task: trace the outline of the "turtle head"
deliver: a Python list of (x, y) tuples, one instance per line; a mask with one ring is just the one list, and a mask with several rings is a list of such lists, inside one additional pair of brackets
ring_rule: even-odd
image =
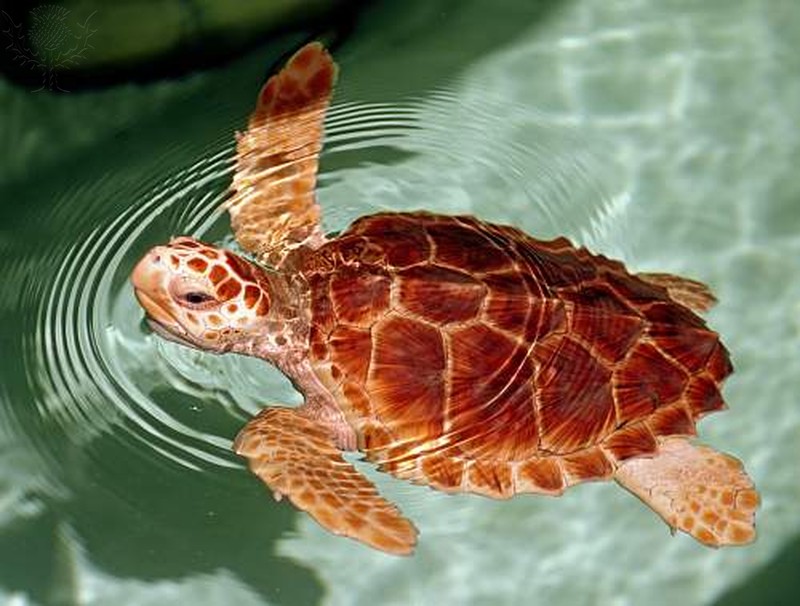
[(217, 352), (233, 351), (256, 355), (254, 344), (269, 332), (268, 325), (275, 322), (268, 318), (271, 307), (272, 283), (266, 271), (230, 251), (214, 247), (188, 237), (181, 237), (172, 240), (168, 245), (154, 247), (138, 263), (130, 276), (136, 297), (145, 311), (148, 323), (155, 332), (170, 340), (201, 349)]

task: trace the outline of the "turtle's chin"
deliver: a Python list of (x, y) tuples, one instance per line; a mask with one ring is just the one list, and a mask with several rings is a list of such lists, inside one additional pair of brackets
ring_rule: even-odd
[[(172, 325), (170, 329), (149, 316), (145, 316), (145, 320), (151, 330), (164, 339), (192, 348), (197, 348), (200, 346), (190, 339), (188, 334), (178, 325)], [(177, 332), (179, 329), (180, 333)]]

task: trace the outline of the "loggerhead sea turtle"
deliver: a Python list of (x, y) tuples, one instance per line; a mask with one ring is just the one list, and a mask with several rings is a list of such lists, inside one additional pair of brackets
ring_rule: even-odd
[(417, 530), (341, 453), (358, 449), (383, 472), (446, 492), (470, 492), (504, 500), (518, 493), (558, 494), (582, 481), (613, 478), (658, 513), (671, 526), (712, 547), (753, 541), (758, 494), (738, 459), (692, 442), (697, 418), (725, 407), (718, 387), (733, 370), (719, 336), (697, 315), (716, 301), (704, 284), (669, 274), (632, 274), (619, 262), (574, 246), (567, 239), (538, 240), (513, 227), (490, 224), (469, 216), (389, 212), (359, 218), (336, 238), (325, 237), (314, 193), (324, 118), (336, 76), (336, 65), (320, 43), (303, 46), (263, 87), (245, 133), (237, 136), (237, 163), (228, 207), (236, 240), (258, 262), (184, 236), (149, 251), (134, 269), (131, 280), (153, 330), (168, 339), (213, 353), (232, 352), (259, 357), (276, 365), (306, 397), (300, 408), (267, 406), (236, 437), (235, 451), (248, 459), (251, 470), (280, 498), (283, 494), (328, 530), (394, 554), (410, 554), (416, 543)]

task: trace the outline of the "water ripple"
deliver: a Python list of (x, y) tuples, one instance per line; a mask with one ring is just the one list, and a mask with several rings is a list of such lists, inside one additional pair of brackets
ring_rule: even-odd
[[(148, 390), (175, 383), (175, 377), (154, 375), (144, 364), (158, 357), (156, 343), (139, 329), (140, 314), (126, 281), (135, 256), (149, 245), (152, 231), (164, 232), (164, 217), (168, 231), (193, 233), (202, 236), (219, 216), (224, 189), (218, 188), (229, 172), (230, 145), (203, 158), (149, 191), (121, 213), (90, 230), (70, 245), (55, 244), (43, 266), (53, 262), (52, 282), (29, 280), (36, 290), (25, 297), (36, 304), (35, 329), (23, 345), (27, 378), (32, 392), (40, 395), (36, 403), (41, 416), (66, 428), (74, 438), (83, 441), (110, 426), (120, 424), (129, 429), (129, 437), (182, 464), (197, 468), (199, 461), (216, 465), (233, 465), (228, 455), (229, 439), (194, 428), (160, 406)], [(53, 214), (57, 216), (64, 208), (74, 208), (77, 195), (65, 196)]]
[[(81, 444), (101, 433), (111, 433), (134, 449), (142, 447), (192, 469), (240, 466), (229, 450), (234, 431), (265, 402), (299, 402), (288, 381), (258, 360), (196, 352), (156, 338), (142, 327), (142, 314), (126, 281), (134, 263), (148, 247), (183, 233), (231, 246), (232, 240), (221, 206), (231, 177), (233, 145), (227, 135), (194, 162), (162, 181), (115, 184), (113, 175), (102, 175), (90, 186), (72, 188), (42, 220), (51, 225), (68, 222), (80, 236), (69, 242), (53, 240), (34, 264), (43, 270), (24, 282), (20, 305), (34, 306), (34, 326), (23, 339), (23, 356), (27, 382), (40, 417), (61, 427)], [(532, 231), (555, 232), (566, 224), (576, 235), (613, 212), (615, 199), (594, 176), (590, 152), (574, 154), (574, 134), (552, 126), (544, 116), (534, 120), (529, 107), (523, 110), (481, 94), (473, 103), (444, 88), (424, 98), (408, 98), (399, 103), (336, 103), (328, 116), (320, 191), (327, 228), (339, 230), (358, 215), (381, 209), (401, 210), (424, 207), (432, 211), (469, 213), (487, 205), (476, 194), (497, 196), (487, 219), (515, 223)], [(577, 188), (593, 199), (581, 216), (572, 203)], [(74, 208), (107, 209), (99, 222), (95, 212), (75, 217)], [(111, 199), (131, 201), (117, 213)], [(29, 273), (24, 263), (10, 273)]]

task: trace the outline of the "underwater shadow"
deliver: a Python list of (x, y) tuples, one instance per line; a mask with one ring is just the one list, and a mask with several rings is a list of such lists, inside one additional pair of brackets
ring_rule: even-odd
[(392, 99), (392, 92), (422, 94), (454, 79), (466, 68), (498, 49), (508, 46), (521, 35), (543, 27), (559, 8), (569, 5), (572, 0), (531, 0), (527, 2), (504, 0), (493, 2), (486, 0), (413, 0), (399, 4), (395, 2), (381, 2), (366, 8), (356, 24), (353, 34), (359, 44), (352, 54), (358, 61), (358, 98), (367, 101)]
[(744, 582), (730, 589), (715, 602), (713, 606), (749, 606), (753, 604), (763, 604), (771, 606), (790, 606), (797, 603), (797, 597), (800, 593), (800, 577), (797, 572), (800, 568), (800, 534), (793, 538), (774, 558)]
[(324, 593), (311, 570), (275, 555), (275, 543), (293, 529), (296, 513), (286, 504), (275, 505), (263, 487), (244, 471), (218, 470), (198, 472), (136, 451), (113, 436), (103, 436), (83, 450), (62, 442), (59, 449), (64, 464), (62, 479), (70, 494), (64, 501), (40, 496), (48, 508), (37, 517), (20, 521), (0, 532), (0, 587), (27, 595), (40, 603), (72, 605), (92, 572), (84, 570), (85, 564), (116, 581), (136, 580), (153, 584), (164, 581), (179, 582), (230, 570), (240, 582), (273, 604), (317, 604)]

